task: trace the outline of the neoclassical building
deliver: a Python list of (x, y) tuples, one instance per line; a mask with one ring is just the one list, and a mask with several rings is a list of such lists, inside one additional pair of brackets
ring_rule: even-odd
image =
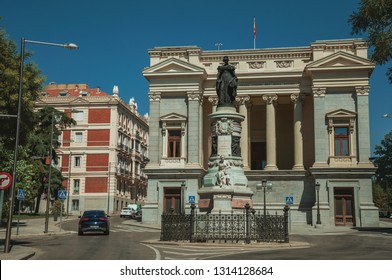
[[(228, 56), (231, 64), (235, 66), (238, 79), (237, 100), (237, 112), (243, 116), (240, 144), (243, 166), (249, 187), (253, 192), (252, 207), (257, 210), (266, 206), (268, 213), (281, 212), (286, 203), (290, 203), (290, 226), (316, 225), (317, 213), (322, 226), (378, 226), (378, 209), (373, 205), (371, 177), (376, 170), (370, 161), (369, 112), (369, 79), (375, 65), (367, 59), (367, 43), (359, 39), (317, 41), (305, 47), (235, 50), (205, 51), (196, 46), (159, 47), (149, 50), (150, 64), (142, 73), (149, 83), (150, 112), (149, 143), (149, 162), (144, 171), (148, 177), (147, 202), (143, 209), (143, 223), (158, 223), (162, 213), (173, 209), (177, 212), (189, 211), (190, 203), (194, 201), (198, 207), (198, 191), (203, 188), (203, 178), (208, 168), (208, 161), (211, 154), (211, 128), (209, 114), (216, 112), (217, 96), (215, 87), (217, 70), (224, 56)], [(263, 178), (273, 185), (266, 190), (265, 201), (263, 189), (259, 187)]]

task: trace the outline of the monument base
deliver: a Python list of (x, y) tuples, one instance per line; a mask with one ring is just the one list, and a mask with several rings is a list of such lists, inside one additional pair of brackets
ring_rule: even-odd
[(234, 212), (241, 212), (245, 209), (245, 205), (248, 203), (252, 207), (253, 203), (252, 199), (253, 193), (250, 189), (237, 187), (238, 188), (222, 188), (218, 186), (216, 186), (209, 188), (204, 188), (198, 191), (199, 198), (198, 207), (202, 212), (219, 213), (226, 214)]

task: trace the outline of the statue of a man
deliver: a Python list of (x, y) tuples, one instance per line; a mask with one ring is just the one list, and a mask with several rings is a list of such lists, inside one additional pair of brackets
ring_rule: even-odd
[(218, 67), (218, 73), (216, 83), (216, 90), (218, 97), (218, 102), (217, 107), (221, 107), (226, 106), (233, 107), (234, 105), (235, 98), (237, 94), (237, 85), (238, 79), (235, 73), (235, 67), (229, 64), (229, 60), (228, 56), (224, 56), (223, 60), (224, 64)]

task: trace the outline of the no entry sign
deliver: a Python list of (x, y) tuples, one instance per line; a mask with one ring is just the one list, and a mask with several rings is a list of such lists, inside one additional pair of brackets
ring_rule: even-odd
[(6, 189), (11, 185), (12, 181), (12, 177), (9, 173), (5, 172), (0, 172), (0, 190), (4, 190)]

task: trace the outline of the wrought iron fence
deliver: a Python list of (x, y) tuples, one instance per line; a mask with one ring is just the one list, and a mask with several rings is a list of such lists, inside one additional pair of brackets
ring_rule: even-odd
[(283, 215), (267, 215), (258, 213), (250, 208), (249, 204), (246, 204), (243, 214), (231, 212), (230, 214), (212, 214), (196, 213), (194, 204), (191, 207), (191, 214), (163, 213), (161, 221), (161, 241), (174, 241), (187, 240), (191, 242), (231, 242), (233, 243), (244, 242), (248, 244), (252, 242), (289, 242), (288, 225), (288, 213), (289, 207), (285, 206), (283, 210)]

